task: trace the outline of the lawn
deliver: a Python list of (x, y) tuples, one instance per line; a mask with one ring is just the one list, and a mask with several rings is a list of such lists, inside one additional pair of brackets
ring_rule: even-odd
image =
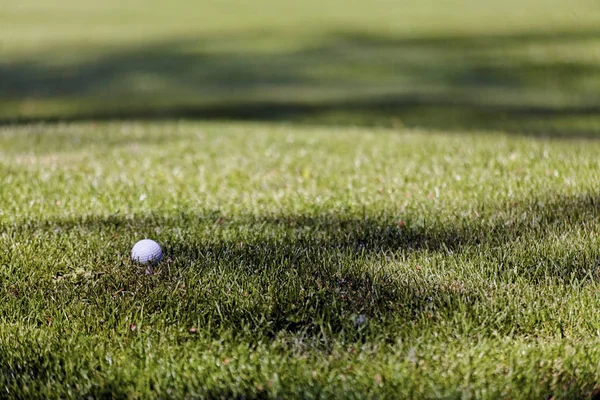
[[(158, 2), (104, 3), (93, 7), (73, 1), (7, 0), (0, 7), (0, 162), (0, 398), (587, 398), (600, 389), (600, 129), (600, 6), (590, 1), (508, 1), (496, 6), (473, 1), (373, 2), (309, 1), (297, 6), (266, 0), (251, 3), (206, 1), (192, 10), (181, 0), (168, 7)], [(147, 236), (161, 243), (166, 259), (151, 270), (129, 261), (132, 244)]]

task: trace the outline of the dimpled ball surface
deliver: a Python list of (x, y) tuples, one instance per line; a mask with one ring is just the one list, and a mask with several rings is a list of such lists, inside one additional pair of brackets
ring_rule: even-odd
[(142, 264), (159, 262), (162, 258), (162, 251), (160, 245), (156, 242), (149, 239), (145, 239), (140, 241), (135, 244), (132, 250), (131, 256), (132, 260), (142, 263)]

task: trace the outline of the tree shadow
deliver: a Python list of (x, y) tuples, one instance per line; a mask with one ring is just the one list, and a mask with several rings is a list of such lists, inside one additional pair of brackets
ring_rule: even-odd
[[(43, 58), (0, 63), (0, 99), (2, 124), (29, 123), (37, 121), (60, 121), (130, 119), (193, 119), (291, 121), (299, 123), (340, 124), (422, 127), (439, 130), (503, 130), (512, 133), (575, 137), (597, 137), (600, 118), (598, 90), (600, 83), (600, 64), (574, 51), (570, 54), (561, 50), (568, 46), (577, 46), (584, 53), (598, 44), (600, 31), (575, 31), (479, 36), (452, 36), (400, 38), (353, 32), (342, 32), (324, 36), (316, 43), (306, 44), (295, 50), (282, 49), (266, 52), (246, 47), (236, 51), (214, 51), (221, 41), (235, 42), (235, 38), (204, 37), (175, 40), (135, 47), (121, 48), (62, 64), (50, 64)], [(239, 41), (247, 40), (250, 32), (240, 32)]]
[[(513, 282), (514, 268), (519, 267), (518, 281), (533, 285), (551, 281), (556, 283), (596, 279), (598, 260), (572, 253), (557, 256), (518, 248), (519, 243), (538, 243), (572, 229), (598, 223), (600, 200), (596, 195), (577, 197), (560, 197), (544, 202), (536, 200), (515, 204), (498, 205), (496, 217), (463, 220), (448, 224), (400, 225), (384, 216), (290, 215), (237, 216), (228, 221), (218, 214), (203, 214), (153, 215), (74, 218), (22, 223), (1, 228), (17, 241), (41, 235), (49, 236), (48, 246), (56, 246), (56, 239), (65, 236), (78, 248), (87, 249), (89, 241), (108, 240), (100, 253), (73, 253), (73, 259), (53, 268), (57, 275), (34, 283), (36, 291), (24, 282), (10, 286), (17, 293), (29, 293), (28, 297), (51, 294), (66, 304), (84, 301), (86, 316), (114, 309), (112, 325), (118, 326), (126, 315), (136, 315), (142, 307), (149, 319), (177, 318), (177, 324), (259, 332), (268, 336), (291, 332), (313, 337), (343, 332), (349, 340), (359, 338), (366, 320), (365, 330), (402, 321), (407, 324), (434, 323), (458, 311), (475, 313), (493, 306), (483, 290), (455, 281), (439, 281), (422, 276), (411, 266), (407, 270), (395, 271), (389, 267), (392, 260), (407, 259), (412, 255), (477, 258), (482, 252), (486, 254), (484, 271), (495, 284)], [(127, 256), (131, 237), (154, 237), (164, 245), (165, 259), (161, 265), (147, 269), (130, 263)], [(514, 333), (520, 322), (516, 320), (493, 328)], [(514, 255), (506, 256), (507, 247)]]

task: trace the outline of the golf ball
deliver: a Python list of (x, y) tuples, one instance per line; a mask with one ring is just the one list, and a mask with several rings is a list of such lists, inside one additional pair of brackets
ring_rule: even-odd
[(143, 264), (151, 263), (155, 263), (159, 262), (162, 258), (162, 252), (161, 248), (158, 243), (149, 239), (145, 239), (137, 242), (134, 246), (132, 250), (131, 255), (132, 260), (139, 262)]

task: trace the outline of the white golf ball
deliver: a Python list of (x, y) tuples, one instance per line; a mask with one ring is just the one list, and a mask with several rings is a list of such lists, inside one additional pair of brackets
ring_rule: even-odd
[(131, 256), (132, 260), (139, 262), (143, 264), (151, 263), (155, 263), (159, 262), (162, 258), (162, 252), (161, 248), (158, 243), (149, 239), (145, 239), (137, 242), (134, 246), (132, 250)]

